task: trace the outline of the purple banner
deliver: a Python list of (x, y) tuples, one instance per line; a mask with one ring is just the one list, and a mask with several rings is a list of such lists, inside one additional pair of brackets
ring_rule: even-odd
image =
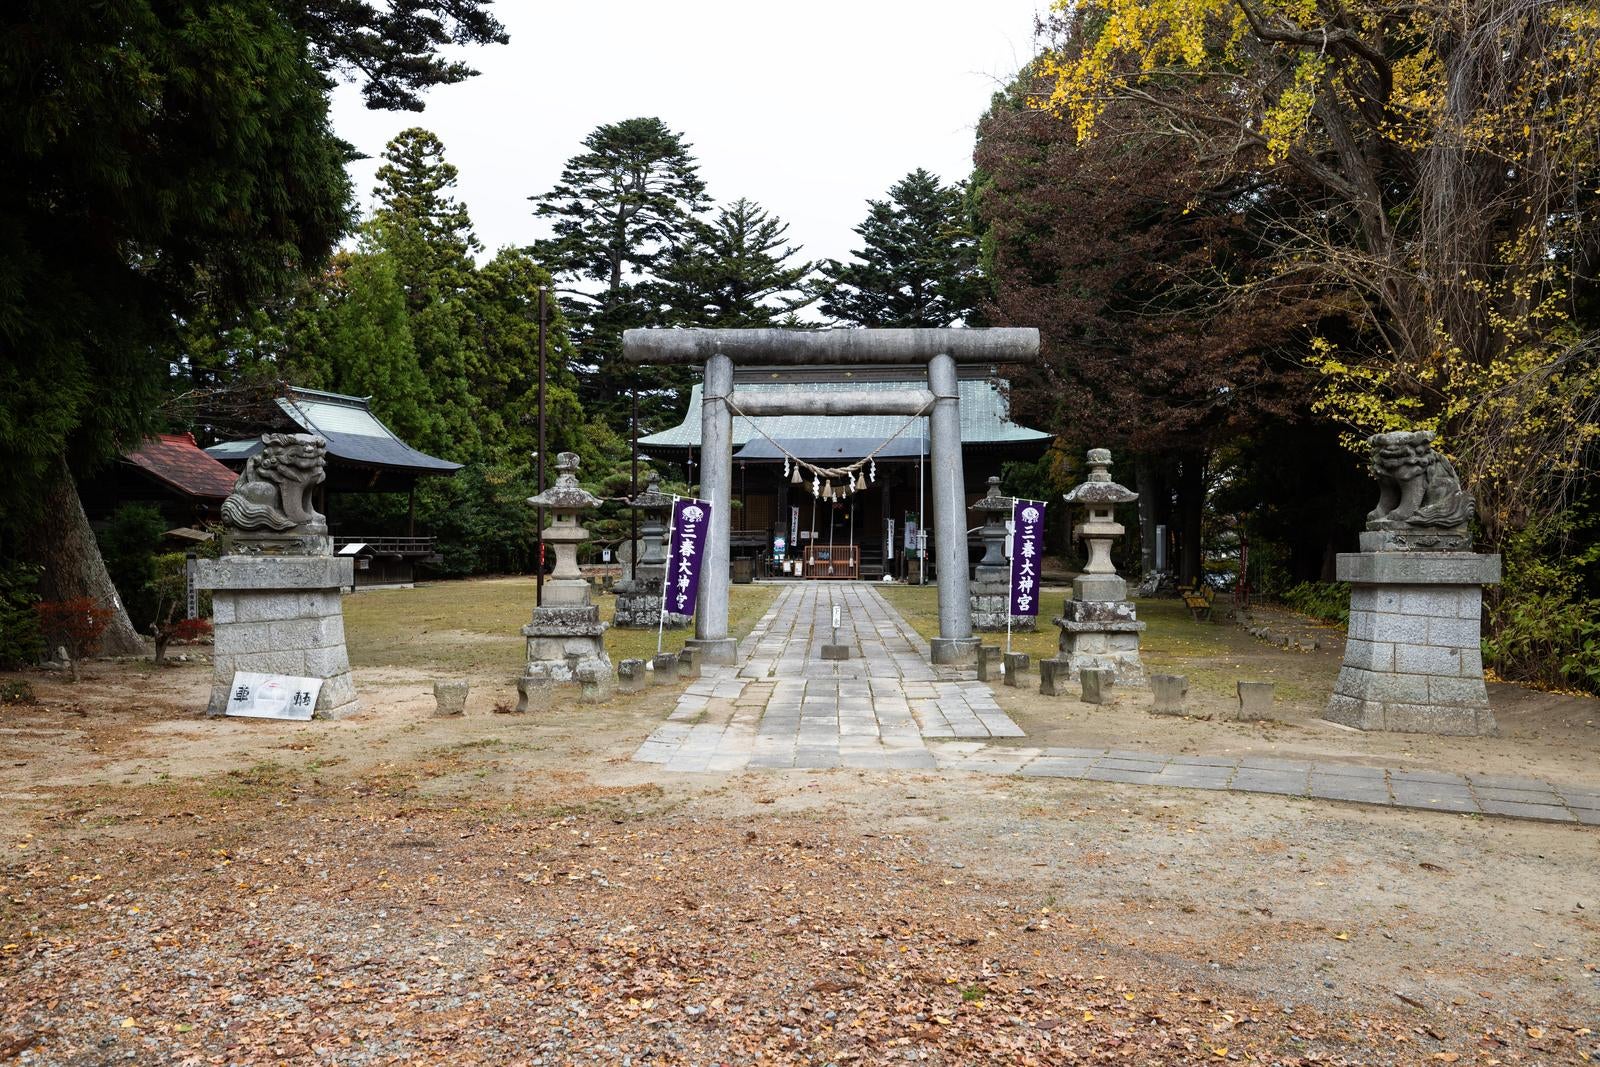
[(670, 538), (664, 585), (664, 610), (676, 615), (691, 616), (695, 613), (704, 543), (711, 512), (711, 503), (693, 498), (675, 500), (672, 511)]
[(1045, 503), (1018, 499), (1013, 506), (1013, 547), (1010, 577), (1010, 615), (1015, 616), (1036, 616), (1038, 612), (1041, 560)]

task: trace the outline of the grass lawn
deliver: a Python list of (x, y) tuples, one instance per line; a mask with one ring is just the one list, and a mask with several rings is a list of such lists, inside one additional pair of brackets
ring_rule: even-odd
[[(1138, 600), (1138, 617), (1148, 625), (1141, 637), (1141, 654), (1148, 670), (1184, 674), (1193, 688), (1231, 698), (1239, 678), (1256, 678), (1276, 683), (1279, 699), (1324, 701), (1331, 682), (1321, 664), (1282, 654), (1252, 637), (1243, 628), (1222, 622), (1219, 611), (1213, 622), (1194, 621), (1180, 600)], [(883, 585), (879, 588), (886, 598), (925, 639), (938, 636), (937, 589), (932, 586)], [(1013, 634), (1011, 649), (1038, 658), (1056, 655), (1059, 630), (1049, 621), (1059, 613), (1062, 601), (1071, 595), (1070, 586), (1044, 588), (1037, 632)], [(1005, 633), (979, 633), (986, 643), (1005, 647)]]
[[(356, 668), (393, 667), (472, 673), (518, 671), (525, 661), (525, 643), (519, 629), (530, 620), (536, 586), (531, 576), (433, 582), (406, 589), (361, 591), (346, 597), (343, 604), (351, 663)], [(730, 593), (730, 634), (738, 639), (746, 635), (777, 596), (777, 586), (734, 585)], [(656, 653), (655, 631), (609, 629), (604, 642), (614, 662), (624, 658), (644, 658)], [(666, 630), (664, 649), (677, 652), (692, 633), (692, 629)], [(603, 594), (597, 598), (602, 619), (609, 621), (614, 613), (615, 597)]]

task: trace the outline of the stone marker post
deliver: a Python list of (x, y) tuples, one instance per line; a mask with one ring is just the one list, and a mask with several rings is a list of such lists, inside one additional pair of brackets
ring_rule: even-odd
[(1332, 722), (1361, 729), (1458, 735), (1489, 734), (1497, 731), (1483, 676), (1480, 639), (1482, 586), (1500, 581), (1501, 557), (1471, 552), (1470, 521), (1475, 507), (1448, 460), (1431, 449), (1432, 432), (1396, 432), (1372, 436), (1372, 470), (1380, 482), (1380, 500), (1360, 538), (1362, 551), (1337, 556), (1337, 577), (1352, 584), (1345, 658), (1324, 718)]
[(325, 519), (312, 505), (314, 488), (325, 480), (326, 440), (316, 435), (263, 433), (261, 451), (250, 459), (221, 510), (225, 526), (221, 558), (196, 561), (195, 588), (212, 591), (214, 635), (213, 682), (207, 714), (224, 715), (235, 671), (321, 679), (322, 685), (312, 714), (317, 718), (339, 718), (359, 710), (346, 650), (341, 601), (342, 588), (353, 585), (353, 560), (333, 556)]

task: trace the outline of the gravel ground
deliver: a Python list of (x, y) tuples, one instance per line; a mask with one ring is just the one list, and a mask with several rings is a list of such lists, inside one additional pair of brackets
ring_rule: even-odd
[[(209, 668), (95, 664), (78, 688), (36, 674), (41, 704), (0, 713), (0, 1064), (562, 1064), (1579, 1063), (1600, 1060), (1600, 838), (1593, 829), (1254, 796), (947, 772), (786, 772), (663, 776), (627, 757), (674, 703), (674, 690), (521, 718), (491, 714), (505, 679), (477, 674), (466, 718), (431, 720), (430, 673), (396, 665), (358, 670), (365, 711), (349, 722), (296, 724), (199, 720)], [(1065, 735), (1109, 730), (1130, 747), (1168, 742), (1175, 725), (1120, 705), (1109, 717), (1054, 724)], [(1184, 747), (1286, 748), (1285, 728), (1182, 721)], [(1569, 762), (1582, 719), (1551, 732), (1551, 759)], [(1542, 763), (1537, 729), (1510, 738), (1521, 762)], [(1042, 729), (1050, 709), (1018, 708)]]

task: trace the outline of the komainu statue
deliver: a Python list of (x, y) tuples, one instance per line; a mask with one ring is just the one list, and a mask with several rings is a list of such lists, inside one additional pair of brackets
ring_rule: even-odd
[(1470, 522), (1474, 513), (1474, 500), (1462, 487), (1453, 465), (1430, 446), (1435, 433), (1428, 431), (1383, 433), (1368, 438), (1372, 449), (1370, 468), (1380, 485), (1380, 501), (1367, 518), (1367, 530), (1382, 532), (1385, 548), (1456, 550), (1470, 547)]
[(266, 433), (262, 435), (263, 450), (249, 460), (221, 510), (225, 525), (234, 530), (319, 535), (327, 533), (325, 517), (312, 506), (312, 494), (315, 487), (326, 479), (326, 440), (319, 436), (307, 434)]

